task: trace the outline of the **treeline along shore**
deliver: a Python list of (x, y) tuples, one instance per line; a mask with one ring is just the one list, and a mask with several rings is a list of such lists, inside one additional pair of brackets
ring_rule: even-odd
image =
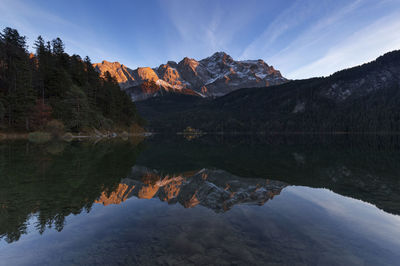
[(0, 133), (3, 138), (8, 137), (22, 138), (33, 132), (48, 132), (55, 136), (69, 132), (73, 135), (115, 136), (115, 134), (128, 134), (143, 133), (144, 120), (138, 115), (135, 105), (127, 94), (121, 90), (116, 80), (108, 72), (102, 75), (96, 72), (88, 55), (83, 59), (78, 55), (68, 55), (65, 51), (65, 45), (59, 37), (47, 42), (40, 35), (33, 45), (34, 53), (29, 52), (25, 35), (21, 36), (17, 30), (7, 27), (0, 34)]

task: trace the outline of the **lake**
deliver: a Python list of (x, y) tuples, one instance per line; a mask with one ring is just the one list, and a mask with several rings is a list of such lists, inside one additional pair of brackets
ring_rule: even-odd
[(206, 136), (195, 138), (171, 135), (156, 135), (143, 140), (114, 140), (95, 142), (57, 142), (39, 145), (20, 141), (0, 143), (0, 265), (398, 265), (400, 258), (400, 142), (399, 136), (321, 135), (260, 135)]

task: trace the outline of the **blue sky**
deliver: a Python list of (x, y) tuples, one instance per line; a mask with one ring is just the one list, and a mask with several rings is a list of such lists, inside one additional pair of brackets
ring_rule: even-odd
[(186, 56), (197, 59), (202, 59), (217, 51), (224, 51), (236, 59), (262, 59), (282, 72), (286, 78), (305, 78), (315, 76), (329, 75), (335, 71), (370, 61), (386, 52), (400, 48), (400, 0), (220, 0), (145, 0), (141, 1), (115, 0), (67, 0), (0, 0), (0, 28), (7, 26), (16, 28), (24, 35), (28, 36), (28, 44), (32, 44), (38, 35), (42, 35), (46, 40), (59, 37), (65, 41), (67, 53), (84, 56), (89, 55), (93, 62), (99, 62), (103, 60), (118, 61), (132, 68), (143, 66), (155, 67), (170, 60), (179, 61)]

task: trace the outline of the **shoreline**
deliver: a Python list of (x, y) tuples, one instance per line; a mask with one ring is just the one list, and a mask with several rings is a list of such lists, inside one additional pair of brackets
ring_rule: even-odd
[(120, 133), (109, 131), (104, 133), (97, 131), (93, 133), (82, 132), (76, 133), (65, 132), (62, 136), (56, 137), (51, 135), (51, 133), (47, 132), (31, 132), (27, 133), (5, 132), (0, 132), (0, 141), (13, 140), (29, 140), (32, 133), (40, 133), (46, 136), (47, 139), (57, 139), (65, 141), (76, 140), (90, 139), (95, 140), (107, 139), (137, 137), (148, 137), (156, 135), (168, 135), (170, 134), (186, 136), (184, 135), (200, 137), (207, 135), (234, 135), (238, 136), (243, 135), (263, 135), (267, 136), (282, 135), (400, 135), (400, 132), (339, 132), (341, 131), (335, 132), (210, 132), (192, 133), (188, 133), (180, 131), (176, 132), (146, 132), (136, 133), (118, 132)]
[(127, 133), (126, 131), (121, 133), (112, 132), (102, 133), (98, 131), (94, 134), (82, 133), (72, 133), (68, 132), (60, 136), (54, 136), (48, 132), (39, 132), (19, 133), (14, 133), (16, 132), (10, 133), (0, 132), (0, 141), (15, 140), (27, 140), (35, 142), (37, 141), (32, 140), (33, 133), (35, 134), (37, 133), (42, 134), (43, 140), (37, 142), (46, 142), (51, 141), (55, 139), (63, 141), (82, 140), (86, 139), (90, 140), (94, 140), (98, 141), (104, 139), (113, 139), (118, 138), (122, 139), (134, 137), (148, 137), (153, 135), (154, 133), (150, 132), (134, 133)]

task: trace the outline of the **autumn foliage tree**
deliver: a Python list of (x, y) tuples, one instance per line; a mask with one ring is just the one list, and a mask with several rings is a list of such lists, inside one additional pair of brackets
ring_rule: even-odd
[(51, 106), (47, 105), (41, 100), (37, 100), (36, 105), (33, 107), (31, 116), (30, 118), (32, 129), (43, 129), (50, 120), (51, 120), (52, 110)]

